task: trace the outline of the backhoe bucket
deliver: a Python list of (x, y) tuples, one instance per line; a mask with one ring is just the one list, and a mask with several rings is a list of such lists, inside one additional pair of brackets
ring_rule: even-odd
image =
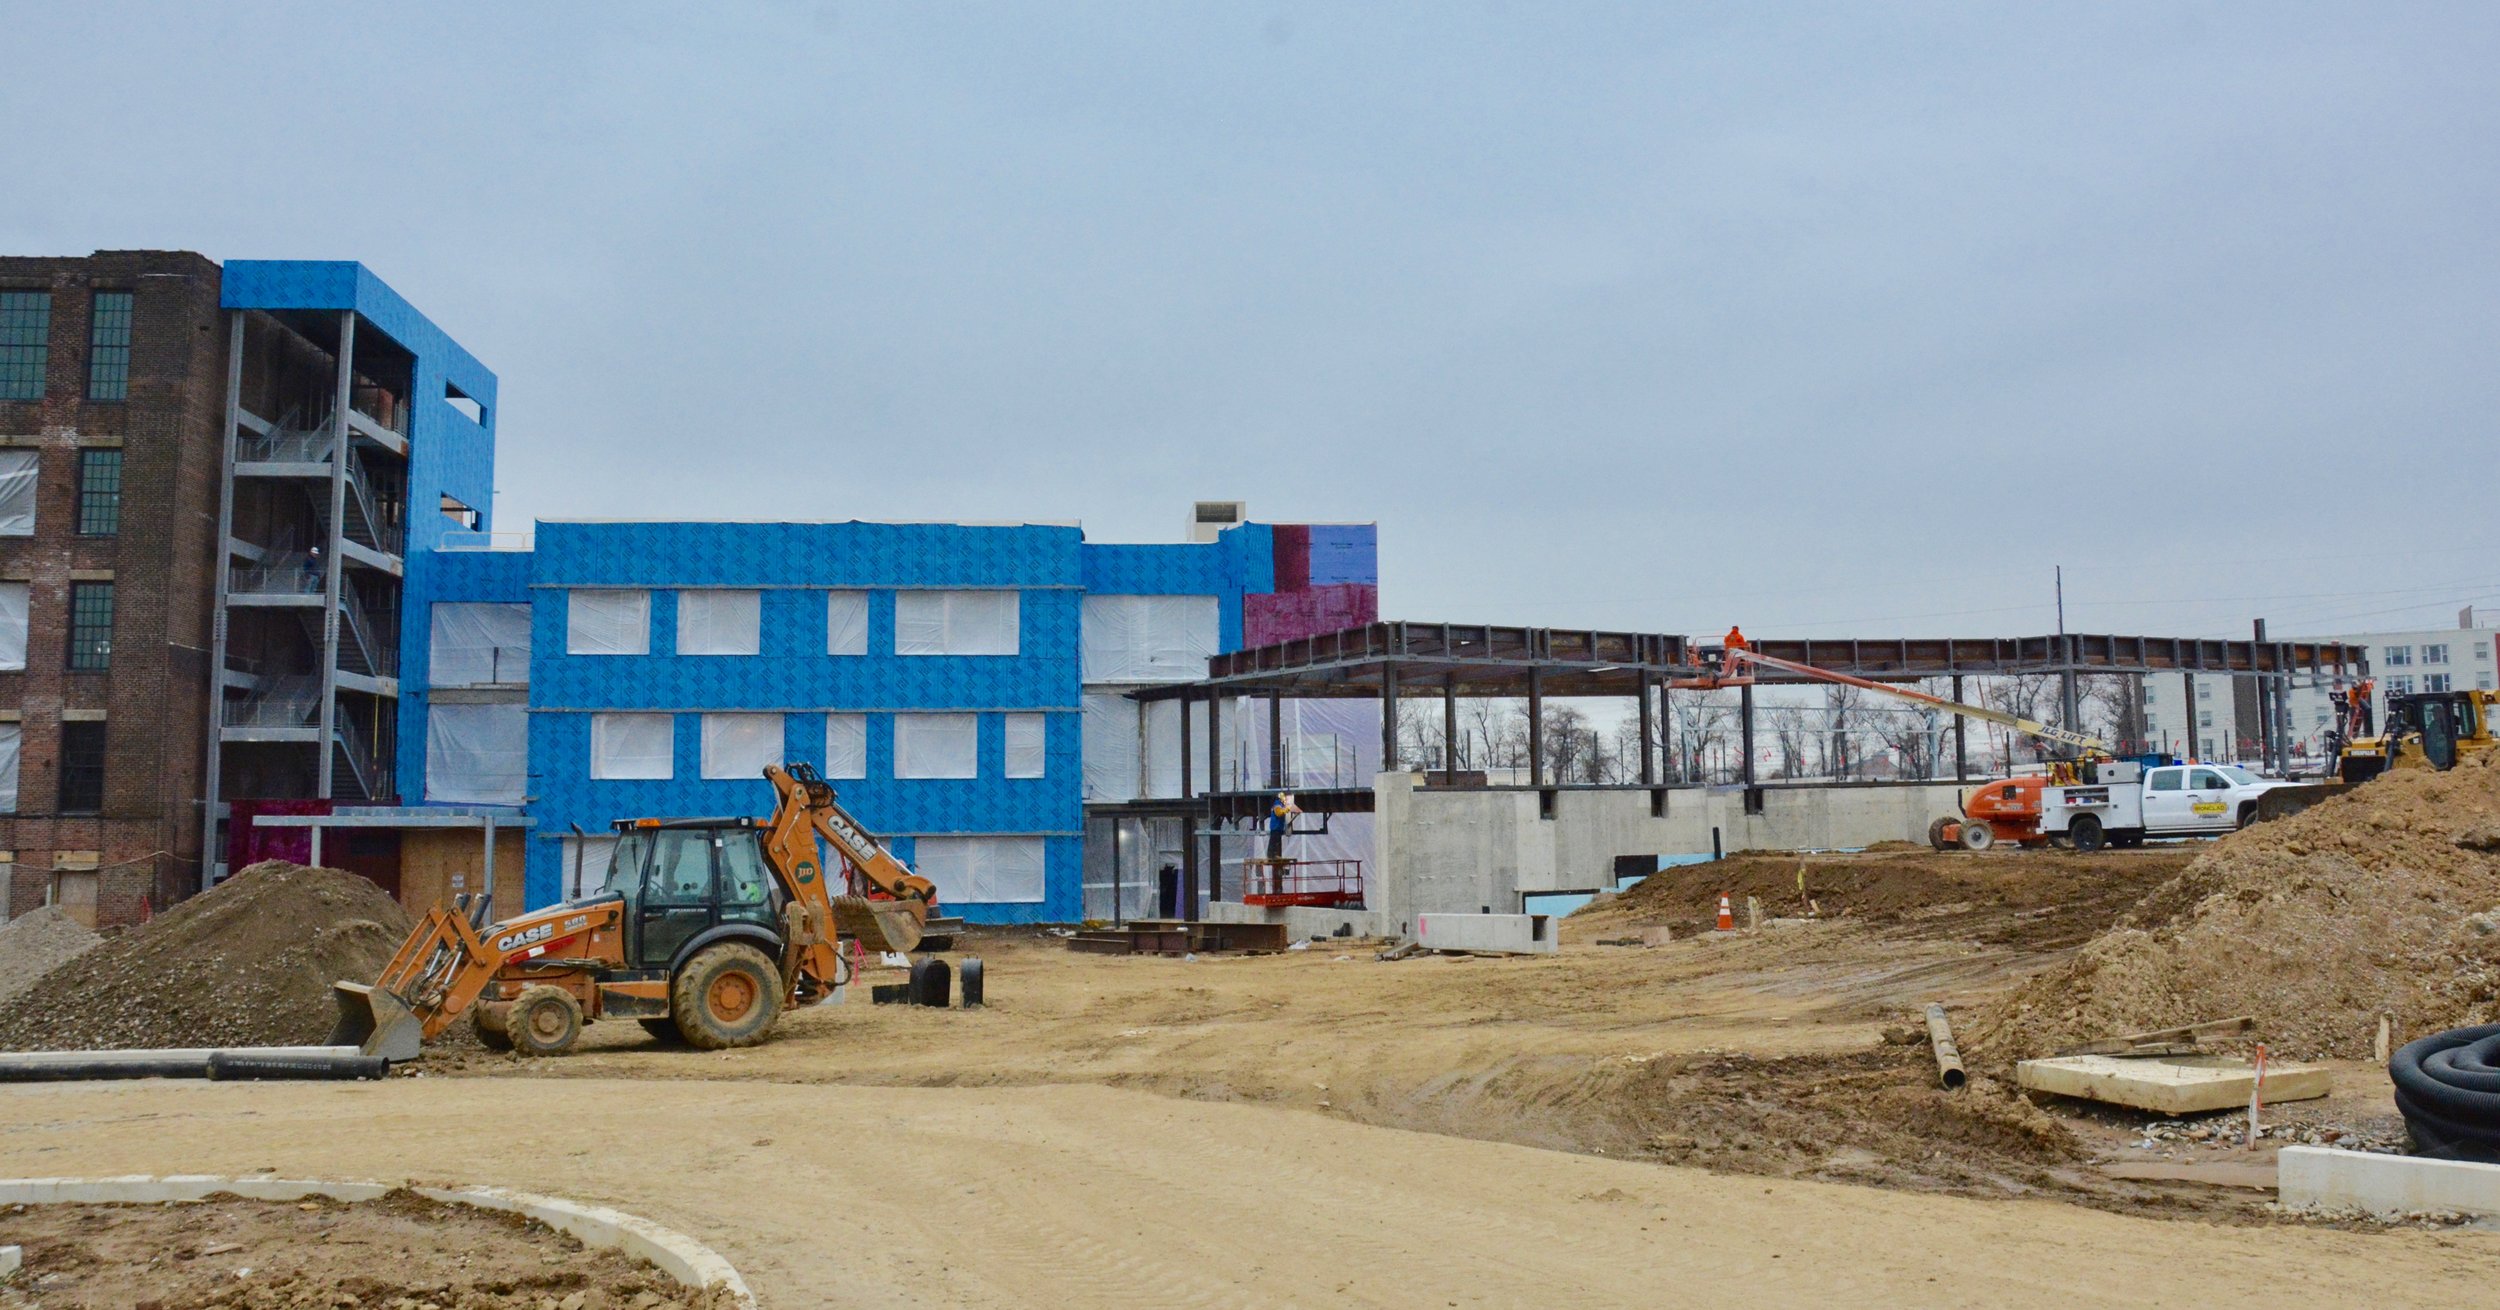
[(833, 897), (837, 933), (855, 937), (866, 950), (881, 952), (908, 952), (918, 947), (922, 941), (924, 908), (916, 902), (874, 900), (856, 896)]
[(417, 1058), (422, 1052), (423, 1024), (404, 1001), (388, 990), (369, 985), (342, 981), (333, 984), (333, 996), (339, 1013), (328, 1045), (357, 1047), (362, 1055), (381, 1057), (396, 1063)]

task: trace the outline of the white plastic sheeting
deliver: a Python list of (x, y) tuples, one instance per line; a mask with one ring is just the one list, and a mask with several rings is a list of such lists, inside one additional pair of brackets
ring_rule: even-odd
[(1135, 800), (1140, 793), (1140, 704), (1120, 695), (1086, 693), (1082, 698), (1083, 799), (1088, 802), (1108, 803)]
[[(1141, 703), (1113, 693), (1089, 693), (1082, 697), (1083, 794), (1088, 802), (1111, 803), (1148, 797), (1169, 798), (1180, 795), (1181, 771), (1179, 732), (1181, 701), (1169, 700)], [(1208, 708), (1201, 704), (1191, 707), (1190, 772), (1194, 790), (1209, 790), (1207, 751)], [(1239, 783), (1239, 750), (1232, 736), (1240, 702), (1228, 701), (1224, 706), (1226, 738), (1220, 745), (1214, 784), (1219, 789), (1230, 789)]]
[(17, 810), (22, 742), (22, 725), (15, 723), (0, 724), (0, 813), (13, 813)]
[(1207, 660), (1220, 650), (1220, 612), (1217, 598), (1210, 596), (1087, 595), (1083, 600), (1081, 658), (1084, 683), (1144, 683), (1199, 680), (1207, 675)]
[(526, 603), (434, 603), (431, 608), (431, 633), (429, 641), (429, 678), (432, 685), (454, 687), (499, 684), (527, 685), (531, 646), (531, 606)]
[(22, 582), (0, 583), (0, 670), (22, 670), (25, 666), (29, 597), (29, 584)]
[(864, 714), (834, 713), (826, 715), (826, 777), (834, 779), (865, 779), (868, 772), (867, 737), (867, 718)]
[[(1283, 785), (1289, 788), (1348, 787), (1368, 788), (1380, 767), (1381, 704), (1375, 699), (1317, 698), (1283, 701), (1280, 712), (1283, 730)], [(1236, 702), (1226, 724), (1228, 734), (1248, 762), (1249, 788), (1267, 786), (1269, 702), (1261, 698)]]
[(896, 654), (901, 655), (1016, 655), (1019, 651), (1019, 592), (1009, 590), (930, 591), (899, 591), (896, 601)]
[(521, 804), (526, 790), (528, 762), (526, 705), (517, 702), (492, 704), (435, 704), (429, 707), (425, 791), (429, 803)]
[(36, 514), (38, 455), (34, 450), (0, 450), (0, 536), (29, 536), (33, 534)]
[(650, 594), (644, 590), (575, 589), (568, 593), (567, 653), (579, 655), (648, 655)]
[(1039, 714), (1013, 713), (1004, 716), (1005, 776), (1013, 780), (1045, 777), (1046, 747), (1046, 716)]
[(760, 592), (749, 590), (681, 590), (678, 594), (676, 650), (679, 655), (754, 655), (760, 653)]
[(784, 755), (784, 732), (782, 715), (768, 713), (708, 713), (702, 716), (701, 776), (706, 779), (759, 779), (767, 766), (782, 762)]
[(869, 618), (868, 596), (866, 592), (837, 590), (827, 593), (827, 654), (863, 656), (868, 653)]
[(667, 779), (673, 778), (674, 717), (668, 714), (602, 713), (592, 715), (590, 776), (596, 780)]
[(1046, 843), (1040, 837), (953, 837), (925, 836), (917, 839), (913, 869), (936, 884), (941, 906), (969, 903), (1038, 902), (1046, 898)]
[(568, 836), (560, 839), (564, 900), (575, 900), (599, 891), (606, 882), (618, 840), (612, 836)]
[(974, 714), (942, 713), (903, 713), (894, 715), (895, 757), (895, 776), (899, 778), (944, 779), (966, 779), (978, 777), (978, 716)]

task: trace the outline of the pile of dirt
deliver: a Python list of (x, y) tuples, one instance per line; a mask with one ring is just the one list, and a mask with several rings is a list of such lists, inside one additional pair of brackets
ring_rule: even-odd
[(56, 908), (48, 906), (0, 925), (0, 1005), (31, 987), (46, 974), (95, 946), (101, 938)]
[(1903, 926), (1914, 934), (1948, 936), (2037, 950), (2057, 950), (2079, 944), (2106, 930), (2130, 905), (2185, 867), (2193, 852), (2173, 847), (2081, 854), (2052, 850), (1938, 851), (1897, 843), (1898, 848), (1849, 854), (1745, 853), (1724, 860), (1662, 869), (1621, 894), (1591, 902), (1566, 923), (1565, 941), (1604, 939), (1656, 924), (1688, 932), (1712, 927), (1719, 896), (1728, 895), (1741, 922), (1749, 896), (1758, 899), (1764, 916), (1859, 920)]
[(141, 926), (120, 933), (46, 974), (24, 993), (0, 1006), (0, 1051), (305, 1044), (326, 1039), (335, 1016), (330, 984), (341, 979), (372, 980), (395, 952), (411, 925), (398, 903), (367, 879), (339, 871), (272, 861), (254, 865)]
[(2281, 1056), (2368, 1057), (2381, 1015), (2391, 1017), (2399, 1039), (2500, 1016), (2500, 754), (2487, 754), (2447, 772), (2393, 772), (2291, 818), (2241, 831), (2217, 843), (2070, 960), (2028, 983), (1972, 1023), (1965, 1048), (1997, 1063), (2026, 1058), (2097, 1037), (2248, 1014), (2257, 1017), (2256, 1037)]
[(17, 1206), (0, 1213), (0, 1236), (24, 1248), (24, 1269), (0, 1296), (0, 1307), (38, 1305), (66, 1310), (134, 1306), (187, 1310), (429, 1306), (444, 1310), (719, 1310), (735, 1303), (725, 1287), (691, 1290), (650, 1265), (611, 1250), (599, 1250), (519, 1216), (442, 1203), (402, 1190), (367, 1202), (266, 1202), (220, 1195), (198, 1204)]

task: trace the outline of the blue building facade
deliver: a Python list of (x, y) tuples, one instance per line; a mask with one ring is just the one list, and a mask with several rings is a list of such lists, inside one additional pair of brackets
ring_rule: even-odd
[[(770, 798), (758, 773), (763, 762), (805, 761), (824, 771), (857, 815), (938, 886), (947, 908), (978, 923), (1049, 922), (1082, 918), (1088, 720), (1107, 678), (1115, 685), (1203, 676), (1205, 655), (1241, 646), (1246, 606), (1277, 590), (1273, 529), (1245, 523), (1200, 544), (1092, 545), (1072, 526), (840, 523), (542, 522), (529, 551), (480, 549), (484, 540), (452, 538), (431, 554), (423, 597), (431, 631), (413, 639), (407, 706), (427, 727), (402, 735), (400, 792), (436, 803), (518, 803), (536, 824), (528, 845), (527, 901), (542, 906), (598, 881), (615, 818), (759, 813)], [(1140, 632), (1122, 622), (1137, 606), (1178, 599), (1185, 622)]]

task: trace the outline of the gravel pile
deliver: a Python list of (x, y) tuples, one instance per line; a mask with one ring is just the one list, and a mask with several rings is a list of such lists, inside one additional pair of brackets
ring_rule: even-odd
[(0, 1005), (0, 1051), (305, 1044), (325, 1040), (336, 1016), (330, 988), (334, 980), (373, 980), (403, 940), (411, 923), (396, 901), (367, 879), (338, 871), (271, 861), (251, 866), (208, 891), (135, 928), (123, 931), (45, 973), (21, 994)]
[(4, 1003), (30, 988), (46, 974), (95, 946), (101, 938), (56, 908), (47, 906), (0, 925), (0, 1003)]

